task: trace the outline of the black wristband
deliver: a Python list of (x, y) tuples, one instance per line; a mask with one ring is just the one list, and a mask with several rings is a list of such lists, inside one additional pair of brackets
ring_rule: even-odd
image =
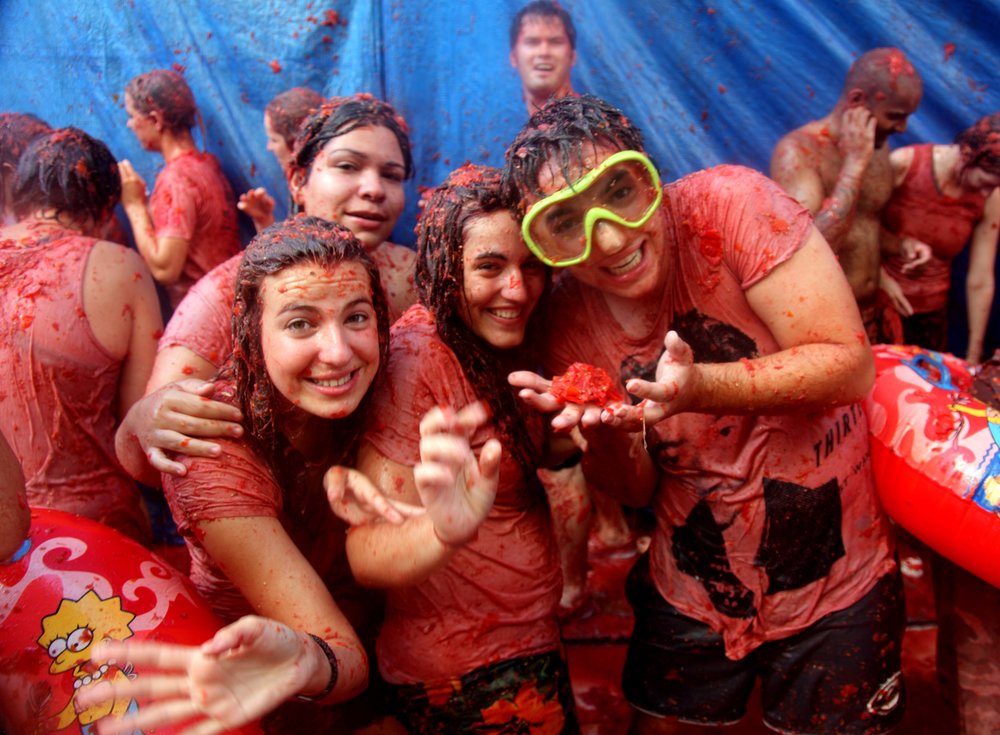
[(547, 468), (550, 471), (557, 471), (565, 469), (568, 469), (577, 465), (583, 460), (583, 451), (578, 449), (562, 461), (554, 465)]
[(330, 694), (336, 685), (339, 673), (337, 660), (333, 651), (327, 642), (318, 636), (310, 633), (309, 635), (321, 649), (325, 655), (330, 665), (330, 678), (325, 688), (318, 694), (310, 696), (304, 695), (297, 695), (297, 699), (308, 702), (314, 702), (322, 700)]

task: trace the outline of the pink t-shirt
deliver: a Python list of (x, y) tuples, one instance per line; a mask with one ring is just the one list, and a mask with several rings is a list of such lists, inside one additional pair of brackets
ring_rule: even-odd
[(241, 250), (235, 201), (230, 185), (214, 156), (206, 152), (190, 151), (168, 162), (156, 179), (154, 189), (149, 201), (149, 208), (156, 236), (181, 238), (189, 242), (187, 257), (179, 279), (166, 287), (172, 307), (176, 307), (191, 286), (215, 266)]
[(222, 366), (232, 349), (231, 321), (236, 277), (243, 254), (237, 254), (214, 268), (193, 286), (175, 310), (167, 324), (158, 345), (159, 350), (177, 346), (185, 347), (216, 367)]
[[(177, 346), (185, 347), (217, 367), (221, 367), (232, 349), (231, 321), (236, 277), (243, 254), (237, 254), (216, 267), (193, 286), (171, 316), (158, 346), (159, 350)], [(413, 301), (412, 272), (409, 276), (411, 290), (399, 289), (400, 269), (408, 261), (412, 270), (412, 258), (407, 259), (401, 251), (413, 253), (407, 249), (386, 242), (372, 253), (380, 274), (380, 279), (389, 299), (391, 324)]]
[[(245, 441), (219, 438), (214, 440), (223, 448), (218, 458), (183, 458), (189, 472), (182, 477), (163, 474), (164, 492), (179, 530), (185, 540), (192, 559), (190, 578), (218, 615), (227, 622), (253, 611), (240, 592), (202, 546), (195, 529), (198, 522), (230, 518), (263, 517), (278, 518), (303, 555), (324, 580), (336, 600), (353, 625), (363, 627), (366, 614), (354, 608), (363, 606), (370, 618), (370, 600), (357, 591), (347, 564), (345, 547), (346, 525), (331, 513), (320, 481), (326, 467), (317, 467), (293, 492), (314, 494), (308, 513), (287, 511), (281, 488), (262, 459)], [(216, 389), (215, 399), (226, 401), (232, 386), (225, 384)]]
[[(417, 586), (389, 590), (386, 616), (377, 646), (380, 670), (387, 681), (398, 684), (435, 681), (456, 677), (486, 664), (557, 649), (560, 638), (555, 614), (561, 591), (559, 561), (544, 496), (532, 480), (526, 480), (519, 464), (505, 448), (496, 502), (475, 539), (456, 552), (448, 564)], [(397, 463), (412, 466), (419, 462), (419, 421), (434, 406), (462, 407), (478, 399), (462, 371), (459, 359), (437, 336), (430, 313), (420, 305), (411, 307), (393, 328), (387, 385), (376, 394), (373, 429), (366, 437), (379, 452)], [(480, 430), (472, 440), (476, 450), (497, 433), (493, 426)], [(540, 443), (544, 431), (538, 416), (530, 416), (532, 432)]]
[[(764, 641), (783, 638), (806, 628), (822, 616), (855, 603), (893, 566), (886, 525), (875, 496), (868, 454), (868, 430), (859, 405), (851, 405), (819, 413), (745, 416), (717, 416), (684, 412), (649, 429), (649, 451), (661, 469), (660, 485), (651, 502), (657, 521), (650, 553), (654, 582), (664, 598), (684, 614), (704, 622), (723, 635), (728, 657), (740, 659)], [(691, 175), (665, 187), (663, 208), (668, 239), (673, 241), (671, 282), (664, 294), (659, 320), (644, 339), (630, 339), (621, 332), (600, 293), (567, 276), (552, 299), (559, 330), (552, 330), (548, 368), (556, 375), (576, 360), (601, 366), (624, 381), (630, 377), (653, 379), (665, 332), (672, 327), (692, 346), (696, 362), (734, 362), (779, 351), (775, 338), (751, 309), (744, 293), (803, 246), (813, 225), (808, 213), (765, 176), (741, 167), (723, 166)]]
[(968, 192), (957, 198), (943, 195), (933, 174), (933, 144), (913, 145), (913, 159), (904, 179), (894, 192), (882, 215), (883, 225), (896, 235), (912, 237), (929, 245), (932, 250), (931, 260), (916, 273), (903, 272), (903, 260), (896, 256), (885, 258), (884, 265), (889, 274), (898, 281), (905, 295), (916, 313), (926, 313), (946, 309), (950, 280), (951, 262), (968, 243), (975, 225), (983, 216), (986, 199), (980, 192)]
[(97, 240), (57, 229), (38, 239), (0, 242), (0, 356), (4, 369), (3, 385), (0, 389), (0, 426), (22, 466), (30, 505), (72, 512), (106, 524), (149, 544), (149, 526), (140, 492), (118, 463), (113, 449), (122, 361), (108, 353), (95, 337), (85, 313), (82, 298), (87, 261)]

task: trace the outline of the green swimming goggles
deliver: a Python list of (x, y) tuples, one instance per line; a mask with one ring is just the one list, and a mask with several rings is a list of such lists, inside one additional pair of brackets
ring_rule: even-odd
[(640, 228), (647, 223), (659, 207), (663, 194), (659, 175), (652, 163), (644, 154), (631, 149), (613, 154), (594, 169), (567, 187), (533, 204), (522, 221), (522, 234), (527, 247), (545, 264), (555, 267), (566, 267), (581, 263), (591, 255), (592, 233), (598, 221), (605, 220), (632, 229)]

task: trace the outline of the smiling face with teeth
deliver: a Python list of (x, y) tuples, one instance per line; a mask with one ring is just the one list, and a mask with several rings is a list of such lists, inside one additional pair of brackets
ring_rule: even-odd
[[(642, 299), (659, 294), (666, 285), (669, 271), (664, 215), (668, 204), (665, 199), (659, 210), (641, 227), (631, 229), (603, 219), (594, 224), (590, 257), (581, 263), (568, 267), (576, 279), (609, 295), (625, 299)], [(585, 149), (581, 162), (570, 165), (568, 179), (564, 176), (559, 163), (551, 159), (542, 165), (538, 174), (538, 189), (542, 196), (530, 193), (525, 194), (524, 202), (527, 207), (578, 180), (620, 149), (606, 145), (598, 145)]]
[(529, 318), (545, 289), (546, 273), (545, 266), (522, 243), (518, 222), (506, 210), (476, 216), (468, 222), (464, 230), (463, 263), (464, 288), (458, 312), (464, 323), (479, 337), (497, 349), (511, 349), (522, 344)]
[(331, 267), (308, 262), (298, 264), (264, 278), (261, 288), (261, 343), (267, 373), (278, 392), (293, 405), (310, 414), (324, 418), (342, 418), (352, 413), (364, 397), (376, 375), (379, 364), (379, 337), (369, 278), (363, 266), (355, 261), (345, 261)]
[(576, 54), (565, 28), (558, 16), (529, 15), (523, 18), (520, 32), (510, 54), (510, 62), (520, 75), (526, 98), (537, 107), (541, 106), (550, 96), (563, 96), (571, 91), (570, 72), (576, 60)]

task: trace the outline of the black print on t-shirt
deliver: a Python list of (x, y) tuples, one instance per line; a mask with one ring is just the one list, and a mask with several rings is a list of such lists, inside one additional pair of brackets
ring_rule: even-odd
[(682, 526), (675, 529), (672, 535), (672, 551), (679, 570), (699, 580), (705, 588), (714, 607), (725, 615), (736, 618), (750, 618), (756, 614), (753, 592), (744, 585), (733, 573), (728, 559), (723, 533), (730, 524), (722, 525), (716, 520), (708, 503), (703, 499), (694, 507)]
[[(751, 359), (758, 356), (758, 349), (753, 339), (734, 326), (692, 309), (673, 320), (670, 326), (691, 347), (695, 363), (713, 363), (732, 362), (744, 358)], [(644, 363), (635, 355), (628, 355), (621, 362), (619, 375), (623, 384), (633, 377), (648, 381), (655, 381), (656, 368), (663, 351), (661, 350), (651, 362)], [(640, 401), (636, 396), (630, 396), (633, 405)]]
[(752, 359), (759, 355), (757, 346), (753, 339), (733, 325), (723, 322), (693, 309), (674, 319), (671, 326), (685, 342), (691, 346), (695, 363), (716, 363), (733, 362), (743, 358)]
[(765, 520), (760, 546), (754, 563), (765, 568), (769, 579), (768, 594), (801, 588), (828, 575), (833, 563), (845, 554), (841, 527), (842, 511), (839, 483), (833, 478), (814, 490), (788, 481), (764, 478)]

